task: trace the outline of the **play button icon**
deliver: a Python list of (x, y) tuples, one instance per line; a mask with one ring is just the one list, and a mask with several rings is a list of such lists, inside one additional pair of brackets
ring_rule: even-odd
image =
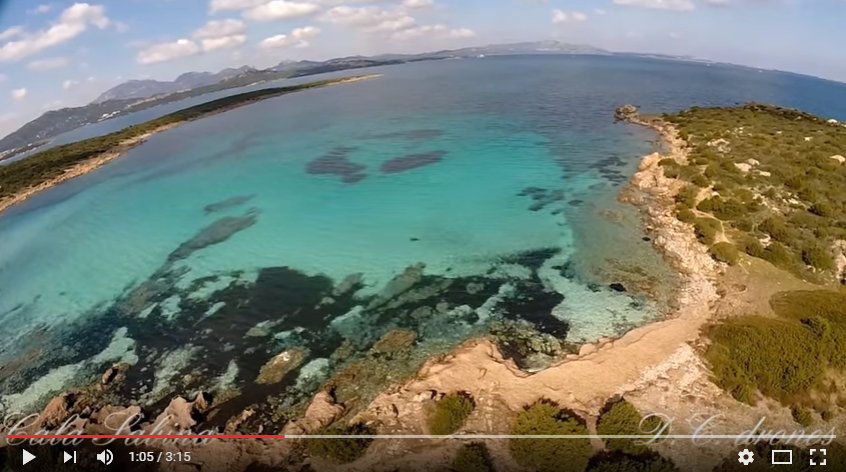
[(37, 457), (35, 456), (26, 450), (23, 450), (23, 465), (25, 465), (31, 461)]

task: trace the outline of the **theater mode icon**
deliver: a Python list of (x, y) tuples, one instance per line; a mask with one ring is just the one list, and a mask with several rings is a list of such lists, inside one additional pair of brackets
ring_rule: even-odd
[(771, 465), (792, 465), (792, 450), (771, 450)]

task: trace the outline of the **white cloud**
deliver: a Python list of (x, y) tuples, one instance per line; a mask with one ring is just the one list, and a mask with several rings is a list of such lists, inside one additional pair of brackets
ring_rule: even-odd
[(291, 46), (295, 42), (292, 38), (287, 35), (283, 34), (279, 34), (266, 38), (259, 43), (259, 47), (263, 49), (270, 49), (287, 47)]
[[(87, 3), (76, 3), (63, 11), (58, 19), (47, 29), (35, 32), (29, 32), (22, 30), (16, 30), (12, 36), (20, 39), (8, 42), (0, 48), (0, 61), (16, 61), (51, 47), (67, 42), (86, 31), (88, 26), (92, 25), (102, 29), (110, 25), (110, 20), (106, 17), (104, 7), (100, 5), (91, 5)], [(8, 35), (9, 29), (1, 34)]]
[(256, 21), (272, 21), (296, 18), (307, 16), (315, 13), (321, 8), (317, 5), (312, 3), (305, 3), (283, 0), (274, 0), (267, 3), (250, 8), (243, 13), (243, 17), (249, 20)]
[(451, 38), (460, 38), (475, 37), (475, 32), (467, 28), (459, 28), (457, 29), (453, 29), (449, 31), (448, 36)]
[(198, 39), (211, 38), (219, 38), (229, 36), (245, 34), (247, 29), (243, 21), (236, 19), (226, 19), (224, 20), (212, 20), (208, 22), (200, 28), (194, 31), (193, 37)]
[(321, 21), (348, 26), (361, 27), (372, 27), (387, 21), (392, 21), (407, 15), (402, 12), (393, 12), (381, 9), (373, 6), (363, 7), (337, 6), (323, 13), (320, 17)]
[(587, 15), (581, 12), (576, 11), (568, 12), (557, 9), (553, 11), (552, 21), (554, 24), (567, 23), (576, 23), (583, 22), (587, 21)]
[(123, 22), (119, 21), (118, 21), (116, 22), (115, 23), (115, 30), (119, 33), (123, 33), (129, 30), (129, 25)]
[(0, 83), (2, 83), (6, 81), (8, 77), (5, 74), (1, 73), (0, 74)]
[(21, 26), (12, 26), (1, 32), (0, 33), (0, 41), (5, 40), (11, 39), (15, 37), (20, 36), (26, 30)]
[(312, 26), (301, 27), (294, 29), (289, 35), (281, 34), (266, 38), (260, 42), (259, 47), (262, 49), (271, 49), (292, 47), (301, 48), (309, 46), (307, 39), (315, 37), (320, 33), (320, 29)]
[(215, 13), (220, 11), (233, 10), (243, 10), (255, 7), (265, 3), (269, 0), (210, 0), (209, 13)]
[(145, 49), (139, 52), (136, 57), (136, 62), (140, 64), (149, 64), (168, 61), (180, 58), (188, 57), (200, 53), (200, 47), (194, 42), (188, 39), (180, 39), (173, 42), (156, 44)]
[(434, 4), (433, 0), (403, 0), (402, 4), (405, 8), (414, 9), (418, 9), (427, 8), (433, 6)]
[(216, 38), (206, 38), (201, 41), (201, 46), (203, 51), (208, 52), (219, 50), (233, 49), (241, 46), (246, 43), (247, 39), (246, 35), (232, 35)]
[(291, 32), (291, 36), (298, 39), (305, 39), (312, 38), (318, 35), (321, 31), (320, 29), (313, 26), (305, 26), (307, 27), (296, 28)]
[(598, 15), (604, 15), (607, 13), (606, 10), (599, 8), (597, 8), (593, 11)]
[(374, 26), (371, 30), (382, 31), (399, 31), (408, 29), (414, 27), (416, 23), (415, 19), (406, 15), (397, 18), (383, 21)]
[(202, 27), (194, 31), (193, 37), (200, 40), (202, 50), (208, 52), (218, 50), (233, 49), (241, 46), (246, 43), (247, 39), (246, 33), (247, 29), (243, 21), (236, 19), (227, 19), (223, 20), (212, 20), (208, 22)]
[(391, 37), (396, 40), (406, 40), (426, 36), (433, 38), (463, 38), (476, 36), (472, 30), (465, 28), (451, 29), (445, 25), (441, 24), (434, 25), (424, 25), (418, 26), (394, 33)]
[(51, 10), (51, 6), (48, 4), (42, 4), (33, 9), (27, 11), (28, 14), (42, 14), (47, 13)]
[(18, 101), (22, 100), (26, 97), (27, 93), (27, 89), (25, 88), (21, 88), (19, 89), (15, 89), (11, 91), (11, 96), (14, 100)]
[(695, 6), (691, 0), (613, 0), (614, 4), (640, 7), (652, 9), (659, 9), (681, 11), (687, 11), (695, 9)]
[(64, 67), (70, 63), (70, 59), (66, 57), (53, 57), (51, 58), (46, 58), (32, 61), (27, 64), (27, 69), (35, 71), (44, 71)]
[(62, 85), (63, 89), (67, 90), (79, 84), (79, 82), (75, 80), (65, 80)]

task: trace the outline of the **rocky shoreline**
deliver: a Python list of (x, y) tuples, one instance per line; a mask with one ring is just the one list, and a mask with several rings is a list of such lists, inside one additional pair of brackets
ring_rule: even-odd
[[(701, 328), (713, 318), (712, 303), (719, 299), (716, 283), (720, 268), (696, 239), (691, 226), (675, 219), (673, 198), (682, 185), (676, 180), (664, 177), (659, 161), (668, 158), (686, 164), (687, 154), (684, 143), (673, 128), (662, 121), (638, 116), (635, 109), (619, 108), (617, 118), (655, 130), (668, 146), (665, 154), (654, 153), (644, 157), (619, 199), (639, 207), (654, 245), (683, 279), (674, 304), (674, 312), (667, 319), (633, 329), (618, 339), (583, 345), (580, 352), (535, 374), (528, 374), (503, 356), (492, 339), (469, 340), (449, 354), (430, 359), (414, 378), (381, 393), (366, 406), (337, 403), (331, 389), (317, 393), (301, 418), (290, 422), (280, 431), (264, 431), (264, 434), (310, 434), (340, 420), (364, 423), (382, 435), (427, 434), (426, 418), (433, 403), (445, 393), (461, 391), (471, 395), (477, 406), (457, 434), (509, 434), (513, 416), (527, 405), (543, 397), (578, 414), (587, 422), (589, 431), (596, 435), (596, 417), (609, 399), (631, 394), (640, 410), (684, 413), (682, 404), (673, 411), (668, 405), (682, 398), (699, 395), (704, 391), (717, 395), (693, 346), (699, 340)], [(360, 471), (429, 470), (448, 466), (463, 441), (411, 439), (376, 439), (361, 459), (341, 466), (306, 456), (297, 440), (218, 441), (211, 445), (157, 444), (154, 448), (165, 451), (192, 451), (195, 471), (242, 470), (255, 466), (323, 471), (336, 470)], [(77, 418), (73, 428), (90, 433), (104, 432), (114, 419), (140, 413), (138, 406), (120, 407), (86, 403), (86, 393), (99, 398), (121, 381), (119, 366), (99, 383), (85, 390), (56, 397), (27, 430), (57, 427), (75, 414), (85, 413), (84, 419)], [(162, 422), (174, 424), (180, 430), (202, 429), (202, 419), (213, 404), (201, 394), (191, 402), (177, 396), (159, 417), (135, 428), (150, 431)], [(507, 439), (484, 440), (499, 470), (519, 469), (509, 455)], [(251, 414), (249, 409), (229, 420), (224, 431), (234, 433)], [(661, 450), (686, 471), (690, 460), (670, 450)], [(660, 384), (659, 399), (642, 393)], [(161, 464), (160, 470), (181, 470), (179, 464)], [(601, 440), (592, 446), (597, 450), (604, 448)]]

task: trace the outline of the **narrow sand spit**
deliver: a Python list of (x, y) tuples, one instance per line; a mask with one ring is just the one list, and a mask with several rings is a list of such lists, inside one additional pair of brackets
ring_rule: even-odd
[[(172, 123), (161, 126), (141, 135), (130, 138), (121, 142), (113, 149), (107, 152), (99, 154), (86, 161), (69, 168), (61, 175), (20, 192), (13, 196), (0, 200), (0, 213), (40, 192), (56, 186), (71, 179), (78, 177), (93, 171), (124, 154), (131, 149), (141, 144), (154, 135), (182, 125), (184, 122)], [(327, 85), (337, 85), (357, 82), (382, 76), (380, 73), (362, 76), (352, 77)], [(197, 118), (188, 121), (193, 121), (253, 103), (253, 100), (217, 110)], [(274, 98), (274, 96), (268, 96), (262, 98)]]

